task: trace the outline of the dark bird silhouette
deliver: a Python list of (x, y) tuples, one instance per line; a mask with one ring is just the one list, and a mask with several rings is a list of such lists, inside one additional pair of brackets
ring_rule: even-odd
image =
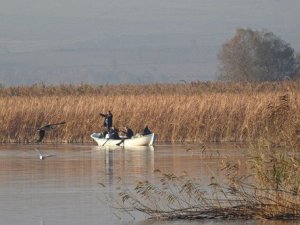
[(43, 126), (37, 129), (39, 132), (39, 139), (37, 141), (37, 143), (43, 142), (41, 141), (44, 139), (46, 132), (50, 131), (56, 127), (57, 125), (61, 125), (66, 123), (64, 122), (59, 122), (61, 123), (50, 124)]

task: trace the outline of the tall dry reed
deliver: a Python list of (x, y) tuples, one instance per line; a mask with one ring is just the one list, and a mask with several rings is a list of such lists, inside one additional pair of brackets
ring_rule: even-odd
[(132, 84), (110, 85), (109, 84), (101, 85), (84, 84), (84, 83), (78, 85), (70, 84), (53, 85), (37, 84), (30, 86), (4, 87), (0, 87), (0, 96), (4, 97), (11, 96), (59, 96), (74, 95), (78, 96), (85, 95), (99, 95), (106, 96), (129, 95), (139, 95), (143, 94), (147, 95), (166, 94), (195, 95), (206, 93), (234, 93), (238, 94), (245, 93), (271, 93), (285, 92), (289, 90), (300, 91), (300, 81), (269, 82), (258, 83), (236, 82), (230, 82), (226, 83), (220, 82), (203, 82), (197, 81), (197, 82), (174, 84), (164, 84), (159, 83), (153, 84)]
[[(100, 112), (111, 110), (114, 116), (114, 126), (121, 128), (126, 125), (130, 126), (136, 132), (140, 131), (146, 124), (158, 135), (160, 141), (185, 142), (192, 142), (196, 143), (210, 141), (248, 141), (263, 138), (269, 141), (269, 145), (280, 145), (285, 144), (296, 145), (300, 129), (299, 86), (297, 82), (291, 83), (240, 84), (206, 83), (176, 84), (132, 85), (103, 86), (97, 87), (88, 85), (72, 86), (37, 86), (0, 89), (0, 118), (1, 122), (0, 137), (0, 142), (24, 142), (34, 140), (37, 128), (48, 123), (66, 121), (66, 124), (48, 134), (45, 141), (66, 142), (84, 142), (91, 141), (89, 135), (93, 132), (102, 130), (103, 118), (99, 117)], [(237, 86), (241, 92), (236, 91)]]

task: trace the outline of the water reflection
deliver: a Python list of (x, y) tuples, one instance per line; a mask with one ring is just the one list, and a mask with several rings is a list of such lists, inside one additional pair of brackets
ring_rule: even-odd
[(105, 165), (106, 173), (106, 177), (108, 177), (108, 182), (109, 186), (112, 186), (113, 182), (113, 175), (114, 177), (113, 170), (113, 150), (105, 150)]
[[(45, 145), (38, 146), (30, 145), (0, 145), (0, 224), (29, 225), (35, 224), (76, 225), (88, 224), (93, 225), (105, 224), (109, 225), (128, 224), (162, 225), (185, 224), (191, 225), (200, 224), (206, 225), (211, 224), (264, 224), (260, 221), (228, 221), (224, 220), (180, 221), (166, 221), (144, 220), (144, 215), (138, 214), (134, 223), (127, 217), (123, 215), (119, 217), (114, 216), (115, 211), (105, 201), (105, 197), (109, 195), (116, 198), (119, 191), (118, 187), (134, 187), (137, 181), (142, 180), (157, 181), (153, 172), (156, 168), (165, 172), (179, 174), (185, 171), (192, 176), (205, 181), (212, 175), (217, 176), (219, 172), (218, 167), (227, 157), (233, 160), (244, 160), (242, 151), (220, 146), (207, 147), (205, 152), (198, 146), (172, 146), (168, 145), (151, 147), (118, 148), (103, 148), (92, 145)], [(35, 151), (36, 147), (44, 152), (57, 155), (40, 161)], [(275, 223), (268, 224), (282, 225), (287, 223)]]
[(145, 176), (150, 175), (154, 170), (154, 146), (137, 146), (139, 147), (121, 148), (98, 148), (98, 151), (104, 155), (103, 160), (104, 158), (105, 182), (107, 185), (112, 186), (117, 182), (121, 181), (122, 179), (123, 185), (130, 184), (135, 181), (139, 177), (145, 178)]

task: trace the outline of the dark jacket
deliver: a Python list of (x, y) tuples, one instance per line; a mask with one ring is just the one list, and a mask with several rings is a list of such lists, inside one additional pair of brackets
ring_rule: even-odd
[(109, 112), (108, 114), (104, 114), (100, 113), (101, 116), (104, 117), (104, 122), (103, 124), (108, 130), (112, 127), (113, 123), (113, 117), (112, 113)]
[(114, 129), (111, 129), (108, 134), (109, 134), (109, 138), (112, 139), (120, 139), (118, 132)]
[(128, 138), (132, 138), (134, 135), (133, 131), (131, 130), (133, 129), (128, 128), (126, 134), (127, 139)]
[(148, 127), (147, 125), (142, 132), (142, 135), (147, 135), (152, 133)]

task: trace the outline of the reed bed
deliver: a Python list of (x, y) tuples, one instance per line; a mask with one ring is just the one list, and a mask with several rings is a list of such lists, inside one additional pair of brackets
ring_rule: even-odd
[(114, 207), (123, 212), (131, 213), (137, 211), (146, 214), (151, 218), (162, 219), (183, 219), (187, 220), (196, 219), (262, 219), (283, 220), (300, 219), (300, 158), (298, 154), (286, 149), (271, 149), (260, 146), (265, 149), (254, 149), (247, 163), (249, 169), (245, 172), (241, 173), (240, 168), (240, 162), (235, 162), (225, 161), (220, 168), (223, 171), (224, 177), (220, 179), (212, 176), (210, 183), (206, 184), (197, 179), (192, 178), (185, 174), (178, 176), (172, 173), (163, 173), (157, 169), (155, 171), (159, 182), (155, 184), (148, 181), (139, 181), (133, 191), (125, 188), (119, 193), (120, 197), (118, 205)]
[(196, 219), (282, 219), (300, 219), (300, 194), (283, 190), (267, 189), (263, 189), (245, 182), (242, 178), (236, 179), (230, 184), (221, 184), (214, 182), (213, 178), (211, 183), (206, 186), (201, 184), (200, 182), (185, 175), (181, 176), (177, 176), (173, 174), (160, 174), (160, 183), (155, 185), (147, 181), (140, 181), (136, 186), (134, 192), (127, 190), (120, 192), (120, 201), (119, 205), (114, 207), (123, 212), (131, 213), (134, 212), (141, 212), (148, 215), (151, 218), (172, 220), (173, 219), (183, 219), (187, 220)]
[(84, 83), (76, 85), (74, 84), (49, 85), (41, 84), (35, 84), (31, 86), (4, 87), (0, 87), (0, 96), (4, 97), (15, 96), (62, 96), (62, 97), (70, 95), (74, 96), (91, 95), (111, 96), (126, 95), (144, 95), (169, 94), (192, 95), (196, 95), (206, 93), (234, 93), (238, 94), (245, 93), (265, 93), (284, 92), (289, 90), (300, 91), (300, 81), (269, 82), (255, 83), (241, 82), (202, 82), (198, 81), (189, 83), (183, 82), (179, 84), (163, 84), (159, 83), (151, 84), (131, 84), (111, 85), (107, 84), (101, 85), (84, 84)]
[(268, 145), (297, 145), (300, 132), (300, 121), (299, 94), (300, 86), (298, 82), (271, 83), (256, 84), (248, 83), (200, 83), (138, 85), (94, 86), (82, 84), (78, 86), (71, 85), (51, 86), (38, 85), (27, 87), (5, 88), (0, 89), (0, 116), (1, 120), (0, 135), (0, 142), (30, 142), (35, 140), (36, 129), (44, 124), (65, 121), (67, 123), (47, 135), (45, 142), (91, 142), (90, 133), (102, 130), (103, 118), (99, 117), (100, 112), (111, 110), (114, 116), (114, 125), (119, 128), (128, 125), (136, 132), (140, 131), (146, 124), (158, 135), (159, 141), (176, 142), (190, 142), (194, 143), (207, 142), (239, 141), (246, 142), (259, 139), (263, 137)]

